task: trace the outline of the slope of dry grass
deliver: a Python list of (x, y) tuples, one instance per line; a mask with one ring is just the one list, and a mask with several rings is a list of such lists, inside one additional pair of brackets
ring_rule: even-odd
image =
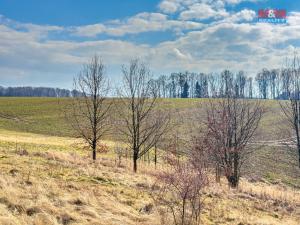
[[(101, 155), (96, 163), (92, 163), (88, 153), (72, 147), (73, 139), (67, 138), (58, 138), (56, 143), (55, 137), (39, 136), (30, 134), (15, 133), (6, 133), (7, 136), (0, 141), (0, 224), (33, 224), (37, 225), (52, 224), (133, 224), (159, 224), (160, 220), (150, 197), (151, 190), (153, 165), (149, 165), (141, 162), (139, 174), (131, 173), (131, 163), (124, 159), (120, 167), (116, 165), (114, 154)], [(206, 190), (205, 197), (206, 206), (203, 212), (203, 224), (295, 224), (299, 224), (300, 216), (300, 190), (280, 184), (275, 185), (263, 180), (252, 182), (243, 179), (239, 190), (229, 190), (224, 180), (221, 186), (211, 182), (210, 187)], [(17, 150), (14, 141), (10, 140), (10, 135), (18, 138)], [(42, 142), (37, 142), (38, 138), (42, 138)]]
[(127, 172), (127, 168), (115, 167), (114, 159), (109, 158), (104, 158), (93, 164), (90, 159), (77, 153), (52, 150), (43, 151), (43, 149), (31, 151), (29, 148), (25, 149), (21, 147), (17, 150), (13, 149), (7, 149), (2, 147), (0, 158), (1, 173), (0, 186), (0, 224), (9, 224), (8, 221), (12, 224), (154, 224), (153, 217), (138, 211), (151, 201), (138, 186), (143, 187), (150, 182), (150, 178), (139, 174), (135, 176), (131, 172)]

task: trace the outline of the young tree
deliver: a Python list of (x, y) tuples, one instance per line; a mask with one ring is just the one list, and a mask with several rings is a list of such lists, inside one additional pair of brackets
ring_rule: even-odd
[[(177, 154), (178, 149), (171, 149), (170, 148), (165, 160), (169, 164), (168, 170), (161, 171), (156, 176), (156, 181), (153, 187), (160, 187), (158, 188), (153, 188), (152, 195), (157, 206), (162, 206), (168, 209), (171, 213), (173, 222), (172, 224), (179, 225), (198, 225), (201, 223), (200, 216), (204, 205), (203, 200), (203, 190), (208, 184), (207, 172), (204, 165), (201, 157), (197, 157), (199, 156), (197, 151), (192, 151), (187, 155), (186, 159), (179, 157), (178, 152)], [(169, 224), (169, 221), (164, 221), (163, 224)]]
[(259, 101), (251, 101), (243, 99), (238, 99), (233, 95), (228, 95), (225, 98), (210, 102), (206, 112), (206, 120), (205, 124), (207, 129), (205, 136), (205, 142), (207, 146), (208, 153), (214, 161), (217, 166), (221, 168), (225, 175), (230, 186), (234, 188), (238, 186), (240, 175), (240, 171), (243, 164), (249, 155), (253, 150), (248, 145), (255, 133), (263, 114), (263, 109)]
[(129, 67), (123, 66), (122, 73), (123, 71), (123, 81), (122, 88), (118, 89), (119, 101), (119, 107), (116, 109), (123, 124), (118, 127), (126, 142), (129, 143), (129, 147), (132, 151), (133, 161), (133, 169), (135, 173), (137, 170), (137, 160), (151, 150), (163, 135), (167, 127), (169, 119), (168, 114), (160, 111), (156, 107), (158, 103), (157, 98), (157, 93), (151, 85), (151, 81), (150, 72), (146, 66), (138, 60), (131, 60)]
[(96, 153), (98, 144), (109, 129), (108, 115), (111, 104), (107, 97), (109, 89), (108, 81), (105, 76), (105, 67), (100, 57), (95, 55), (88, 64), (85, 64), (79, 75), (74, 80), (74, 90), (81, 95), (73, 96), (70, 109), (66, 109), (66, 115), (73, 128), (81, 138), (83, 138), (92, 150), (92, 156), (93, 160), (96, 160)]

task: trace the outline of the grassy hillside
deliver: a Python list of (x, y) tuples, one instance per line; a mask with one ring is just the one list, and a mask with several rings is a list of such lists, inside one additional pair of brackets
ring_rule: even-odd
[[(154, 181), (153, 172), (155, 172), (154, 166), (139, 160), (139, 174), (133, 174), (131, 161), (123, 158), (120, 166), (113, 148), (115, 141), (112, 134), (105, 143), (109, 148), (109, 152), (100, 156), (95, 164), (90, 161), (90, 151), (83, 150), (81, 141), (72, 137), (72, 130), (65, 121), (62, 108), (68, 103), (69, 99), (43, 98), (0, 98), (0, 205), (0, 224), (32, 224), (36, 225), (53, 224), (144, 224), (159, 224), (160, 216), (151, 198), (151, 186)], [(266, 145), (260, 147), (247, 164), (245, 168), (242, 181), (238, 190), (228, 190), (225, 180), (220, 187), (212, 179), (205, 195), (205, 208), (203, 212), (203, 224), (212, 224), (299, 224), (300, 216), (300, 171), (294, 158), (290, 158), (286, 148)], [(170, 109), (175, 120), (180, 121), (173, 131), (181, 133), (183, 138), (188, 138), (200, 117), (198, 107), (200, 103), (204, 108), (208, 99), (172, 99), (170, 100), (161, 100), (161, 108)], [(283, 137), (281, 129), (287, 122), (281, 117), (278, 101), (263, 101), (267, 110), (260, 127), (257, 140), (275, 140)], [(163, 165), (159, 164), (158, 169), (164, 169)]]
[[(69, 99), (45, 98), (0, 98), (0, 129), (5, 130), (14, 131), (65, 137), (71, 137), (74, 133), (71, 128), (66, 122), (63, 111), (64, 106), (69, 103)], [(289, 156), (286, 148), (270, 146), (262, 146), (257, 152), (246, 168), (252, 175), (263, 177), (274, 183), (282, 182), (293, 186), (300, 187), (300, 171), (296, 164), (296, 159)], [(203, 113), (203, 108), (206, 107), (208, 99), (162, 99), (160, 102), (160, 108), (171, 110), (173, 119), (177, 121), (177, 125), (172, 132), (178, 132), (185, 138), (189, 138), (191, 132), (194, 128)], [(286, 137), (282, 131), (282, 127), (287, 124), (283, 116), (282, 118), (280, 107), (277, 101), (273, 100), (265, 100), (263, 103), (266, 109), (266, 113), (263, 118), (257, 136), (257, 140), (274, 140)], [(111, 135), (108, 139), (115, 141), (115, 136)], [(15, 134), (14, 138), (18, 141), (19, 137)], [(202, 110), (199, 114), (199, 105), (201, 105)], [(3, 137), (6, 132), (1, 132)]]
[(71, 129), (67, 125), (64, 118), (64, 114), (62, 110), (65, 103), (66, 105), (68, 101), (67, 99), (47, 98), (25, 98), (17, 97), (19, 98), (11, 97), (6, 98), (2, 97), (4, 98), (0, 98), (0, 128), (8, 130), (30, 132), (40, 134), (46, 134), (60, 136), (71, 136)]
[[(153, 172), (155, 172), (153, 165), (144, 164), (141, 160), (138, 174), (132, 173), (131, 162), (123, 159), (121, 165), (116, 164), (115, 156), (111, 154), (113, 145), (112, 141), (107, 143), (110, 148), (110, 153), (101, 155), (95, 164), (91, 162), (89, 152), (81, 150), (73, 145), (75, 140), (71, 138), (67, 138), (26, 133), (0, 131), (0, 224), (11, 224), (16, 225), (31, 224), (35, 225), (62, 224), (84, 224), (115, 225), (124, 224), (141, 225), (160, 224), (160, 215), (152, 201), (150, 188), (154, 181)], [(214, 224), (250, 224), (279, 225), (283, 224), (298, 225), (300, 218), (300, 190), (281, 184), (272, 184), (264, 179), (247, 181), (243, 178), (239, 190), (229, 190), (224, 180), (221, 186), (215, 184), (212, 179), (205, 195), (205, 208), (203, 212), (203, 224), (209, 225)], [(14, 140), (15, 136), (19, 137), (16, 147)], [(163, 169), (161, 164), (158, 169)]]
[[(59, 136), (72, 136), (73, 133), (71, 127), (66, 122), (63, 111), (65, 105), (69, 103), (70, 100), (66, 98), (31, 98), (0, 97), (0, 128), (3, 129), (15, 131), (22, 131), (40, 134), (45, 134)], [(190, 129), (189, 126), (193, 127), (199, 114), (198, 110), (200, 103), (202, 108), (204, 108), (208, 99), (161, 99), (159, 107), (164, 109), (171, 110), (174, 119), (180, 119), (179, 126), (185, 129)], [(280, 112), (280, 107), (277, 101), (271, 100), (264, 101), (267, 112), (263, 119), (261, 126), (262, 131), (260, 138), (264, 137), (269, 139), (272, 138), (277, 138), (280, 132), (278, 129), (284, 121), (281, 121)]]

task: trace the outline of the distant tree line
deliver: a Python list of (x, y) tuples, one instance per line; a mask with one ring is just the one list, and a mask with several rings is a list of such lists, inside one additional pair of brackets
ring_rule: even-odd
[(288, 99), (289, 95), (288, 91), (293, 82), (293, 71), (290, 69), (263, 69), (257, 73), (255, 77), (248, 76), (242, 71), (236, 73), (226, 70), (220, 73), (212, 73), (208, 74), (200, 73), (181, 72), (177, 73), (172, 73), (168, 76), (164, 75), (159, 76), (157, 79), (151, 79), (152, 88), (158, 90), (158, 96), (162, 98), (209, 98), (207, 97), (217, 98), (226, 96), (230, 93), (234, 93), (235, 96), (239, 98), (250, 98), (273, 99)]
[(31, 86), (25, 87), (7, 87), (7, 88), (0, 86), (0, 96), (13, 97), (73, 97), (80, 96), (80, 92), (73, 90), (71, 91), (67, 89), (54, 88), (46, 87), (29, 87)]
[[(221, 98), (226, 96), (230, 93), (232, 93), (238, 98), (250, 98), (273, 99), (288, 99), (291, 94), (289, 91), (294, 82), (293, 69), (284, 69), (263, 69), (257, 73), (255, 77), (247, 76), (242, 70), (236, 73), (226, 70), (220, 73), (209, 73), (211, 74), (200, 73), (182, 72), (172, 73), (169, 75), (162, 75), (149, 81), (153, 90), (157, 90), (157, 98)], [(17, 96), (32, 97), (77, 97), (81, 95), (77, 90), (72, 90), (56, 88), (42, 87), (9, 87), (5, 88), (0, 86), (0, 96)]]

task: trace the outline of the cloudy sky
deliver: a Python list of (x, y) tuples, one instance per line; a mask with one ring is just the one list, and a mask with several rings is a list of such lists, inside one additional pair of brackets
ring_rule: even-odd
[[(72, 84), (72, 77), (77, 74), (83, 63), (96, 53), (101, 55), (107, 66), (107, 74), (111, 80), (116, 81), (120, 78), (120, 67), (132, 58), (140, 58), (147, 63), (155, 75), (167, 74), (174, 71), (217, 72), (224, 69), (230, 69), (234, 71), (244, 70), (251, 76), (258, 70), (265, 67), (281, 67), (286, 55), (290, 54), (296, 49), (300, 47), (300, 1), (296, 0), (145, 0), (30, 0), (23, 1), (15, 0), (0, 0), (0, 77), (2, 86), (18, 86), (22, 85), (64, 87), (70, 88)], [(266, 8), (285, 9), (288, 15), (286, 24), (257, 23), (257, 10)]]

